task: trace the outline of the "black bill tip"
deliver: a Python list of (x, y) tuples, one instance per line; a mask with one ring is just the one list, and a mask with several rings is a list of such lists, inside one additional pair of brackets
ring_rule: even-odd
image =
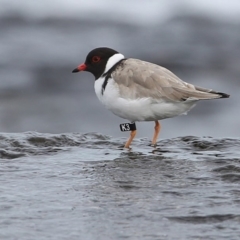
[(79, 72), (79, 70), (80, 69), (76, 68), (71, 72), (74, 73)]

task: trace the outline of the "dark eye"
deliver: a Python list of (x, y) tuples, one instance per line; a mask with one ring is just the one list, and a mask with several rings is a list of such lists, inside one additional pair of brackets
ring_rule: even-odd
[(100, 61), (100, 57), (98, 56), (93, 56), (92, 58), (92, 62), (96, 63)]

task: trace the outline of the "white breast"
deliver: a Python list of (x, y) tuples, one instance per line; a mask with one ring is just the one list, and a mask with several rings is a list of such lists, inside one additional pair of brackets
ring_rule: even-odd
[(108, 82), (105, 89), (102, 95), (102, 86), (105, 79), (106, 78), (99, 78), (99, 79), (95, 81), (95, 92), (98, 98), (108, 110), (112, 111), (114, 114), (122, 118), (127, 119), (131, 121), (143, 121), (145, 118), (149, 113), (146, 112), (146, 114), (141, 114), (144, 106), (148, 106), (151, 102), (147, 99), (137, 99), (135, 100), (127, 99), (120, 97), (119, 93), (119, 89), (117, 83), (111, 78), (108, 79)]

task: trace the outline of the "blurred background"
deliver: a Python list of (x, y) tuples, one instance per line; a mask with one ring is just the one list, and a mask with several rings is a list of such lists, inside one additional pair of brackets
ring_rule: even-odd
[[(116, 137), (126, 137), (129, 133), (120, 133), (119, 124), (126, 122), (106, 110), (94, 94), (94, 78), (90, 73), (72, 74), (72, 70), (85, 60), (87, 53), (94, 48), (104, 46), (114, 48), (128, 57), (138, 58), (159, 64), (169, 69), (179, 76), (182, 80), (201, 86), (230, 94), (232, 98), (209, 101), (202, 101), (186, 116), (182, 116), (162, 121), (162, 130), (160, 138), (167, 138), (188, 135), (223, 137), (236, 137), (240, 135), (240, 93), (240, 0), (223, 1), (219, 0), (171, 0), (154, 0), (148, 1), (130, 0), (126, 1), (98, 0), (43, 0), (39, 1), (25, 0), (0, 0), (0, 122), (0, 132), (12, 132), (33, 131), (54, 133), (73, 132), (98, 132)], [(138, 123), (138, 137), (152, 137), (154, 124), (150, 123)]]

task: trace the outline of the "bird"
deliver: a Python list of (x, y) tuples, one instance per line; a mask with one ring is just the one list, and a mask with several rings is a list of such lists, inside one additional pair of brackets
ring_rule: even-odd
[[(222, 92), (218, 92), (211, 89), (202, 88), (183, 81), (168, 69), (153, 63), (133, 58), (125, 58), (125, 56), (116, 50), (106, 47), (98, 47), (89, 52), (84, 62), (72, 71), (74, 73), (84, 71), (92, 73), (95, 78), (94, 89), (98, 98), (103, 105), (114, 114), (132, 123), (144, 121), (155, 121), (154, 133), (151, 144), (155, 147), (161, 127), (159, 120), (170, 118), (180, 115), (185, 114), (193, 108), (198, 101), (222, 98), (229, 98), (230, 95)], [(126, 148), (130, 148), (132, 141), (136, 135), (137, 130), (134, 129), (130, 131), (130, 136), (124, 146)]]

